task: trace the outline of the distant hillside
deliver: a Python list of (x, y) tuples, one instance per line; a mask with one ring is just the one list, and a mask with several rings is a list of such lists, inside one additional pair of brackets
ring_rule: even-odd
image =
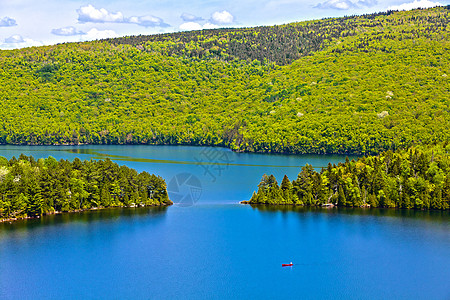
[(388, 15), (393, 12), (382, 13), (357, 17), (347, 17), (335, 19), (328, 19), (274, 26), (266, 26), (251, 28), (204, 30), (152, 35), (131, 36), (107, 40), (115, 45), (124, 44), (134, 45), (145, 51), (151, 51), (155, 48), (155, 44), (160, 47), (160, 51), (166, 55), (177, 55), (187, 57), (205, 58), (209, 57), (218, 58), (228, 61), (235, 59), (242, 59), (250, 62), (254, 60), (281, 65), (286, 65), (301, 57), (323, 49), (334, 39), (358, 34), (356, 29), (363, 24), (371, 24), (370, 20), (380, 15)]
[[(131, 36), (107, 40), (114, 45), (127, 44), (136, 46), (142, 50), (150, 52), (156, 48), (165, 55), (175, 55), (200, 58), (211, 57), (218, 58), (228, 61), (235, 59), (241, 59), (249, 61), (257, 60), (261, 62), (274, 63), (278, 65), (286, 65), (297, 59), (325, 49), (338, 39), (350, 36), (355, 36), (363, 32), (378, 27), (403, 25), (405, 21), (410, 24), (417, 23), (422, 23), (424, 31), (420, 33), (425, 34), (430, 38), (433, 33), (445, 31), (449, 21), (442, 16), (437, 17), (424, 14), (414, 14), (407, 18), (379, 18), (395, 14), (394, 10), (379, 13), (337, 18), (333, 18), (304, 22), (300, 22), (274, 26), (265, 26), (250, 28), (204, 30), (151, 35)], [(407, 38), (414, 38), (419, 35), (418, 31), (414, 34), (405, 36)], [(384, 38), (393, 38), (393, 36), (384, 36)]]
[(52, 144), (75, 143), (220, 145), (240, 151), (309, 153), (377, 153), (383, 150), (409, 147), (414, 144), (426, 144), (450, 139), (450, 125), (450, 71), (449, 6), (432, 9), (396, 12), (294, 23), (280, 26), (196, 31), (161, 35), (131, 37), (93, 42), (65, 44), (0, 52), (0, 143), (17, 144)]

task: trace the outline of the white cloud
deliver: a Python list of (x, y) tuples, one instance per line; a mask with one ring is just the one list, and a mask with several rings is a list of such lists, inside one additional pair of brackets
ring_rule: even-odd
[(207, 21), (202, 25), (203, 22), (197, 22), (205, 19), (203, 19), (190, 14), (184, 13), (180, 16), (185, 22), (178, 27), (182, 30), (191, 31), (191, 30), (214, 29), (222, 27), (220, 26), (231, 24), (234, 22), (234, 16), (226, 10), (221, 11), (217, 11), (212, 14), (210, 19)]
[(112, 30), (99, 30), (96, 28), (92, 28), (85, 34), (82, 37), (83, 40), (93, 40), (109, 38), (113, 38), (118, 36), (116, 32)]
[(356, 8), (357, 6), (356, 4), (348, 0), (328, 0), (328, 1), (321, 3), (320, 3), (313, 7), (315, 8), (324, 9), (328, 9), (347, 10), (352, 8)]
[(83, 22), (92, 22), (96, 23), (113, 22), (123, 22), (124, 20), (123, 14), (120, 12), (112, 13), (103, 8), (97, 9), (90, 4), (89, 5), (81, 7), (77, 10), (78, 16), (78, 21)]
[(92, 22), (93, 23), (121, 23), (136, 24), (140, 26), (149, 27), (166, 27), (171, 26), (163, 22), (161, 18), (155, 16), (149, 15), (125, 17), (121, 12), (110, 12), (103, 8), (98, 9), (90, 4), (89, 5), (81, 7), (77, 10), (78, 16), (78, 21), (82, 23)]
[(198, 23), (194, 22), (187, 22), (182, 24), (178, 27), (182, 30), (190, 31), (195, 30), (199, 30), (203, 29), (202, 25)]
[(404, 3), (400, 5), (393, 6), (389, 6), (388, 9), (389, 10), (411, 10), (417, 8), (429, 8), (437, 6), (441, 6), (444, 5), (438, 2), (434, 2), (427, 0), (415, 0), (412, 2), (408, 3)]
[(0, 49), (15, 49), (27, 47), (38, 46), (44, 45), (40, 42), (33, 40), (29, 38), (25, 38), (20, 35), (15, 34), (5, 39), (3, 44), (0, 44)]
[(5, 43), (21, 43), (25, 42), (22, 36), (17, 34), (15, 35), (13, 35), (9, 37), (4, 40)]
[(218, 25), (207, 22), (207, 24), (206, 22), (203, 26), (203, 29), (215, 29), (220, 27)]
[(150, 15), (147, 15), (143, 16), (133, 16), (125, 20), (126, 23), (130, 23), (135, 24), (146, 27), (158, 27), (156, 26), (163, 27), (168, 27), (169, 25), (165, 23), (164, 23), (163, 19), (160, 18), (155, 16)]
[(217, 11), (213, 13), (211, 17), (210, 22), (214, 24), (229, 24), (233, 23), (234, 19), (234, 17), (232, 14), (225, 10), (224, 10), (221, 12)]
[(180, 17), (183, 21), (188, 22), (192, 22), (199, 21), (203, 20), (203, 18), (195, 16), (195, 15), (187, 13), (183, 13)]
[(0, 27), (10, 27), (15, 26), (17, 25), (16, 20), (13, 19), (8, 17), (3, 17), (5, 18), (0, 19)]
[(215, 29), (220, 28), (220, 26), (208, 22), (203, 25), (200, 24), (196, 22), (185, 22), (179, 26), (180, 29), (184, 31), (200, 30), (207, 29)]
[(71, 26), (67, 26), (69, 27), (65, 27), (54, 29), (52, 29), (51, 33), (55, 35), (64, 36), (70, 36), (86, 34), (84, 32), (77, 30), (75, 27)]

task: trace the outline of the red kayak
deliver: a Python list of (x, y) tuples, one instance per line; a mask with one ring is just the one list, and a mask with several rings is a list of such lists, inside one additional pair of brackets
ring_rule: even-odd
[(293, 265), (292, 261), (291, 263), (287, 264), (282, 264), (282, 267), (294, 266)]

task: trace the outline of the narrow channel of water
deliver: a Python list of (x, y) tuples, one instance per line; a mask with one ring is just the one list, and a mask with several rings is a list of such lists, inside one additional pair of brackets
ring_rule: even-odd
[[(2, 145), (0, 149), (0, 155), (9, 159), (13, 156), (17, 157), (22, 153), (39, 158), (45, 158), (51, 155), (57, 159), (67, 159), (72, 160), (76, 157), (83, 159), (102, 159), (109, 158), (119, 164), (134, 168), (140, 172), (145, 171), (162, 176), (169, 186), (169, 190), (175, 198), (177, 193), (186, 193), (189, 187), (179, 182), (177, 175), (185, 173), (192, 175), (197, 179), (193, 184), (196, 191), (194, 198), (200, 202), (207, 203), (233, 203), (249, 199), (260, 181), (263, 174), (274, 174), (280, 183), (285, 173), (291, 180), (295, 179), (303, 166), (309, 164), (318, 169), (326, 167), (329, 162), (336, 164), (345, 161), (345, 155), (286, 155), (243, 153), (236, 153), (226, 148), (210, 147), (175, 146), (154, 146), (94, 145), (72, 146), (18, 146)], [(180, 191), (174, 191), (178, 186)], [(172, 185), (169, 185), (172, 179)]]

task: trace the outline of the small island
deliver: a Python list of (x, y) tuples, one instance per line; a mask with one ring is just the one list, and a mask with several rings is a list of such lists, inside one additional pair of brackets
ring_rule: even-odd
[(8, 161), (5, 157), (0, 157), (0, 222), (28, 218), (35, 218), (44, 215), (65, 212), (72, 212), (111, 207), (168, 206), (172, 204), (168, 197), (165, 180), (161, 177), (144, 172), (139, 173), (133, 169), (113, 163), (110, 159), (83, 161), (76, 157), (73, 161), (65, 160), (58, 161), (52, 157), (37, 160), (31, 156), (22, 155), (18, 159), (14, 157)]
[(335, 206), (354, 207), (421, 209), (448, 210), (450, 202), (450, 162), (449, 155), (450, 146), (446, 143), (439, 145), (431, 146), (413, 147), (407, 150), (386, 151), (376, 156), (361, 157), (357, 161), (346, 159), (345, 163), (340, 163), (336, 166), (330, 164), (317, 173), (310, 164), (303, 167), (296, 180), (290, 181), (285, 174), (280, 186), (274, 176), (264, 174), (258, 188), (249, 201), (241, 201), (242, 204), (297, 205), (308, 206), (318, 206), (331, 207)]

